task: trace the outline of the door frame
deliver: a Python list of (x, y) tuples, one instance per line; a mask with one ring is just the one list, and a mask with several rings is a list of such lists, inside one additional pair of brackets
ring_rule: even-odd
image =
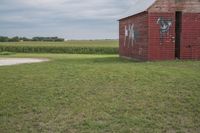
[(176, 59), (180, 59), (181, 57), (181, 38), (182, 24), (182, 12), (180, 11), (176, 11), (175, 14), (175, 57)]

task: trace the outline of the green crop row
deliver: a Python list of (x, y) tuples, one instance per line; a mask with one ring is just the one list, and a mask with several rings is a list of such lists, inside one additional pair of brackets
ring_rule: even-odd
[(60, 53), (77, 54), (117, 54), (118, 52), (118, 48), (116, 47), (80, 47), (82, 46), (78, 47), (66, 46), (68, 47), (62, 46), (58, 46), (60, 47), (54, 46), (27, 46), (20, 46), (15, 45), (17, 46), (10, 45), (12, 46), (6, 45), (0, 45), (0, 52), (4, 52), (5, 51), (9, 52), (24, 53)]

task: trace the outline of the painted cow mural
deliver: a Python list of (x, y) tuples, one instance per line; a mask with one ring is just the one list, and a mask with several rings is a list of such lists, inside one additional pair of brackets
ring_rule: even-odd
[(160, 26), (160, 38), (162, 43), (163, 41), (163, 39), (167, 32), (168, 33), (170, 29), (170, 28), (172, 25), (172, 19), (164, 19), (163, 17), (159, 17), (157, 21), (157, 24), (161, 25)]

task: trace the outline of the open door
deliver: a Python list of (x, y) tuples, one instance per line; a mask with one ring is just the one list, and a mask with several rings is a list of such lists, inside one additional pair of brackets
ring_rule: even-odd
[(182, 22), (182, 12), (178, 11), (177, 13), (176, 11), (176, 26), (175, 29), (176, 35), (175, 39), (176, 37), (175, 42), (175, 57), (176, 59), (180, 59), (180, 52), (181, 40), (181, 36)]

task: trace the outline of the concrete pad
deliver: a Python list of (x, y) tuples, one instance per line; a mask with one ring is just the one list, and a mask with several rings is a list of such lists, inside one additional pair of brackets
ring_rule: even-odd
[(32, 58), (0, 58), (0, 66), (7, 66), (20, 64), (35, 63), (43, 62), (48, 61), (48, 59), (44, 59)]

